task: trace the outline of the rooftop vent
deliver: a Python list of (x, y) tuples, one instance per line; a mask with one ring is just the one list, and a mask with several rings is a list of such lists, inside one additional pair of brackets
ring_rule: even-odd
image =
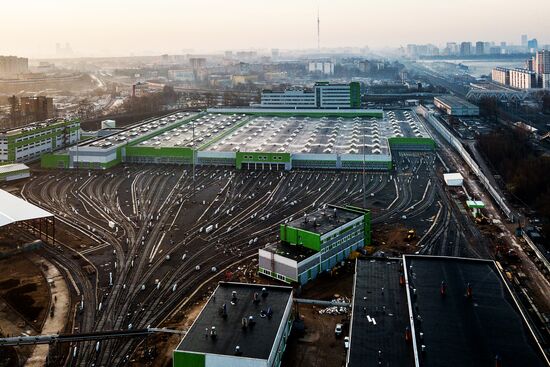
[(231, 304), (234, 305), (236, 304), (237, 300), (237, 293), (236, 291), (232, 291), (232, 297)]
[(240, 346), (236, 346), (235, 349), (235, 353), (233, 353), (237, 356), (241, 356), (242, 355), (242, 351), (240, 350)]
[(258, 304), (260, 301), (259, 297), (258, 292), (255, 292), (253, 296), (253, 303)]
[(266, 288), (264, 286), (262, 289), (262, 297), (264, 297), (264, 298), (268, 296), (268, 292)]
[(245, 317), (243, 317), (241, 321), (241, 325), (243, 330), (246, 330), (248, 326), (248, 319)]
[(213, 340), (215, 340), (217, 337), (216, 327), (214, 326), (212, 326), (210, 331), (210, 335)]

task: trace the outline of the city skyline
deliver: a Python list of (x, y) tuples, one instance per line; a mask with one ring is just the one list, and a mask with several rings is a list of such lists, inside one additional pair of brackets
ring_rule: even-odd
[(76, 56), (119, 56), (161, 54), (181, 54), (185, 49), (198, 53), (207, 53), (233, 49), (315, 49), (317, 45), (317, 8), (320, 8), (320, 48), (357, 47), (369, 46), (373, 49), (430, 43), (441, 45), (453, 41), (489, 41), (519, 44), (521, 35), (528, 34), (530, 38), (537, 38), (541, 45), (550, 43), (550, 35), (545, 33), (544, 14), (550, 13), (550, 3), (543, 0), (534, 0), (531, 4), (536, 11), (532, 16), (518, 19), (513, 12), (501, 12), (497, 23), (515, 25), (511, 27), (496, 28), (490, 16), (492, 9), (503, 4), (495, 0), (469, 1), (449, 4), (434, 0), (424, 0), (413, 3), (402, 0), (391, 0), (374, 6), (349, 0), (339, 2), (313, 1), (297, 4), (282, 0), (267, 7), (262, 3), (246, 0), (228, 3), (217, 0), (209, 0), (182, 4), (172, 0), (161, 0), (153, 3), (141, 0), (131, 2), (121, 1), (116, 3), (100, 0), (94, 2), (59, 0), (54, 7), (51, 2), (32, 0), (32, 11), (28, 12), (28, 3), (11, 3), (3, 5), (3, 14), (19, 14), (26, 13), (26, 17), (5, 17), (0, 24), (0, 33), (9, 34), (9, 30), (18, 29), (14, 36), (4, 40), (0, 48), (0, 54), (11, 54), (35, 58), (56, 56), (56, 43), (70, 43)]

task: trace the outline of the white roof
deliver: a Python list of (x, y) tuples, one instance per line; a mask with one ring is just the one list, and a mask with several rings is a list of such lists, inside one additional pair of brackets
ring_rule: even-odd
[(463, 180), (463, 176), (459, 173), (447, 173), (443, 174), (445, 180)]
[(18, 163), (17, 163), (15, 164), (0, 165), (0, 174), (18, 171), (24, 170), (28, 170), (30, 168), (24, 164)]
[(3, 190), (0, 190), (0, 227), (16, 222), (48, 217), (52, 217), (52, 214), (26, 201)]

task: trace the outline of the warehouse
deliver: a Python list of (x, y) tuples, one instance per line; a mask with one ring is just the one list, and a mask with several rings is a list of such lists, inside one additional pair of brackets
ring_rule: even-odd
[(44, 154), (74, 144), (79, 140), (80, 134), (80, 125), (79, 121), (56, 121), (54, 122), (37, 122), (29, 124), (23, 127), (0, 131), (0, 163), (5, 163), (28, 162), (38, 159)]
[(497, 361), (503, 366), (547, 366), (549, 362), (530, 325), (495, 261), (463, 258), (405, 255), (400, 259), (357, 259), (349, 347), (347, 361), (348, 367), (389, 365), (408, 366), (492, 366)]
[(29, 167), (24, 164), (9, 164), (5, 165), (0, 165), (0, 181), (11, 181), (30, 177), (30, 171)]
[(349, 257), (352, 252), (369, 244), (371, 239), (371, 217), (369, 211), (354, 207), (341, 207), (333, 205), (329, 205), (323, 208), (299, 218), (280, 225), (280, 243), (268, 246), (259, 250), (259, 273), (289, 283), (295, 283), (304, 284), (318, 276), (322, 272), (329, 271), (342, 261)]
[(292, 307), (293, 297), (291, 287), (267, 286), (253, 284), (220, 282), (217, 287), (173, 354), (173, 367), (217, 367), (221, 366), (244, 367), (279, 367), (293, 321)]
[(65, 151), (43, 156), (42, 166), (46, 168), (69, 168), (106, 169), (122, 162), (168, 164), (193, 164), (208, 166), (224, 166), (247, 170), (334, 169), (349, 169), (388, 170), (392, 168), (392, 150), (413, 150), (422, 151), (433, 150), (435, 145), (423, 124), (412, 111), (390, 111), (381, 117), (369, 114), (317, 115), (302, 114), (276, 115), (201, 113), (174, 114), (141, 122), (107, 136), (83, 142)]
[(434, 98), (434, 105), (438, 108), (444, 111), (447, 115), (454, 116), (479, 116), (479, 107), (458, 97), (449, 95), (439, 96)]

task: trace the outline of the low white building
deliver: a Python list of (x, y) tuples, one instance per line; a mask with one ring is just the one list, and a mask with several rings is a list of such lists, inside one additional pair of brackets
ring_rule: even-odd
[(459, 173), (445, 173), (447, 174), (443, 174), (443, 177), (445, 182), (447, 186), (462, 186), (463, 184), (463, 176)]
[(30, 177), (30, 170), (28, 166), (24, 164), (9, 164), (5, 165), (0, 165), (0, 181), (11, 181)]

